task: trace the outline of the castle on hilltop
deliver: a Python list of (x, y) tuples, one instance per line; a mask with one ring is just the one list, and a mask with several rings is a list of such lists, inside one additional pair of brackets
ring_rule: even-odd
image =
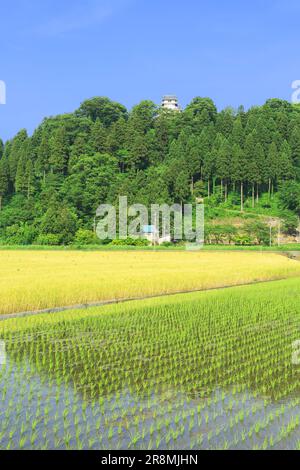
[(162, 105), (160, 106), (164, 109), (181, 112), (181, 109), (179, 105), (177, 96), (173, 95), (165, 95), (162, 100)]

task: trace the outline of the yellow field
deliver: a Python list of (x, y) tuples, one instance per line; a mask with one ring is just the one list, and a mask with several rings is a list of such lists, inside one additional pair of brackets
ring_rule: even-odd
[(300, 276), (300, 263), (280, 255), (267, 253), (233, 252), (212, 253), (202, 252), (66, 252), (0, 251), (0, 314), (42, 309), (96, 301), (119, 299), (218, 287), (227, 286), (258, 281)]

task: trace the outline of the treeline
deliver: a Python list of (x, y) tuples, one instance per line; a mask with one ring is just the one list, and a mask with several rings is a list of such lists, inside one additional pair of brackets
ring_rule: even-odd
[(300, 108), (280, 99), (269, 99), (264, 106), (252, 108), (246, 112), (241, 106), (237, 111), (230, 108), (218, 112), (213, 101), (207, 98), (196, 98), (180, 113), (160, 109), (152, 101), (143, 101), (129, 112), (125, 107), (106, 98), (100, 97), (85, 101), (74, 113), (45, 119), (30, 138), (24, 129), (4, 144), (0, 140), (0, 239), (13, 243), (69, 243), (81, 232), (92, 237), (93, 221), (97, 205), (106, 202), (115, 203), (120, 195), (127, 195), (130, 203), (138, 202), (147, 205), (154, 203), (183, 203), (198, 198), (209, 198), (217, 194), (220, 201), (226, 201), (230, 194), (237, 194), (241, 211), (247, 198), (254, 208), (261, 195), (267, 193), (270, 199), (282, 186), (287, 208), (295, 199), (287, 193), (287, 187), (293, 187), (297, 194), (300, 163)]

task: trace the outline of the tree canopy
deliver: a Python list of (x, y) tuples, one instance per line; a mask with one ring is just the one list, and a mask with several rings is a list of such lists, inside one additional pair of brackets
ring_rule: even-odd
[(45, 119), (30, 137), (24, 128), (12, 139), (4, 143), (0, 140), (0, 240), (13, 230), (24, 229), (24, 224), (29, 227), (33, 238), (45, 236), (46, 232), (59, 239), (59, 243), (68, 243), (78, 230), (92, 230), (95, 211), (100, 203), (115, 203), (119, 195), (128, 195), (129, 201), (149, 204), (158, 202), (181, 203), (191, 201), (200, 196), (209, 198), (214, 196), (224, 203), (232, 194), (239, 198), (241, 211), (247, 198), (254, 208), (264, 193), (271, 199), (278, 191), (282, 205), (298, 213), (300, 209), (299, 198), (300, 170), (300, 108), (285, 101), (271, 98), (262, 107), (253, 107), (246, 112), (242, 106), (237, 109), (227, 108), (219, 112), (211, 98), (196, 97), (181, 113), (164, 110), (151, 101), (145, 100), (135, 106), (130, 112), (121, 104), (104, 97), (96, 97), (83, 102), (75, 112)]

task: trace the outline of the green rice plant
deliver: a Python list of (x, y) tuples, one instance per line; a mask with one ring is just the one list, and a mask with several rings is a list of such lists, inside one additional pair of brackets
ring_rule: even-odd
[(300, 402), (298, 370), (291, 365), (291, 343), (298, 339), (300, 306), (299, 279), (276, 282), (276, 289), (267, 284), (147, 301), (74, 312), (7, 320), (0, 323), (0, 339), (5, 340), (9, 359), (8, 367), (0, 374), (0, 395), (6, 404), (0, 418), (0, 447), (5, 449), (11, 436), (12, 448), (26, 447), (75, 448), (157, 448), (165, 445), (170, 449), (190, 445), (194, 448), (243, 448), (256, 446), (262, 449), (293, 445), (299, 431)]

